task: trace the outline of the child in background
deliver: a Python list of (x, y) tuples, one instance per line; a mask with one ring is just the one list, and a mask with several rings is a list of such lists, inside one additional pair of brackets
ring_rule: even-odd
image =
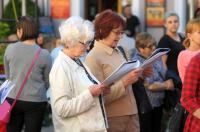
[(180, 77), (183, 83), (184, 79), (184, 77), (186, 68), (188, 65), (192, 57), (193, 57), (200, 52), (200, 32), (199, 34), (200, 30), (200, 19), (194, 19), (190, 21), (189, 21), (186, 27), (186, 33), (187, 37), (184, 42), (185, 43), (183, 43), (186, 49), (186, 50), (180, 52), (179, 56), (178, 57), (178, 69)]
[[(189, 112), (189, 114), (186, 121), (184, 129), (184, 132), (199, 132), (200, 130), (200, 92), (200, 53), (197, 53), (199, 54), (192, 58), (187, 68), (186, 69), (183, 85), (182, 91), (181, 102), (181, 103), (185, 109)], [(198, 31), (198, 37), (196, 38), (200, 38), (200, 33)]]
[(42, 49), (44, 45), (44, 37), (42, 33), (39, 33), (37, 39), (36, 38), (36, 42)]

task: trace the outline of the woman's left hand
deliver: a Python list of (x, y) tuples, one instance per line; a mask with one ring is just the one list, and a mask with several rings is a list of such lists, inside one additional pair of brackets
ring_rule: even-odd
[(90, 91), (93, 96), (98, 96), (103, 92), (106, 90), (107, 91), (106, 89), (109, 89), (109, 86), (103, 84), (95, 85), (97, 84), (93, 85), (89, 87)]
[(144, 69), (142, 73), (142, 74), (144, 77), (148, 77), (152, 75), (153, 73), (153, 67), (154, 66), (150, 65), (145, 68)]

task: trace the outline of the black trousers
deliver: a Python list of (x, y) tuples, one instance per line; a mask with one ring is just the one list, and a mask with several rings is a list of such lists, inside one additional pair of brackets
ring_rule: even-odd
[[(18, 100), (11, 113), (11, 116), (10, 121), (7, 126), (7, 132), (21, 132), (23, 128), (24, 125), (25, 127), (25, 132), (39, 132), (41, 131), (42, 123), (44, 115), (44, 111), (45, 113), (47, 103), (45, 102), (34, 102), (22, 101)], [(12, 104), (13, 100), (14, 99), (8, 98), (7, 99), (10, 104)]]
[(161, 132), (161, 123), (163, 112), (163, 106), (159, 106), (161, 107), (157, 107), (153, 108), (153, 110), (147, 113), (143, 114), (139, 112), (140, 129), (140, 132)]

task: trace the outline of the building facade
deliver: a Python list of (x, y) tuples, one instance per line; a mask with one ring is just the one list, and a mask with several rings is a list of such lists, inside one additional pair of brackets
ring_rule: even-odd
[[(111, 9), (121, 14), (122, 13), (122, 9), (124, 5), (131, 4), (132, 6), (132, 13), (138, 17), (141, 23), (141, 31), (146, 31), (152, 34), (156, 39), (157, 41), (163, 35), (165, 31), (164, 26), (162, 23), (165, 12), (174, 12), (178, 14), (180, 18), (180, 25), (179, 32), (184, 32), (185, 26), (188, 20), (192, 18), (193, 18), (194, 12), (199, 6), (200, 8), (200, 0), (62, 0), (56, 1), (58, 7), (59, 5), (60, 1), (70, 5), (64, 9), (62, 10), (68, 12), (69, 16), (80, 16), (86, 19), (88, 19), (92, 21), (98, 13), (106, 9)], [(36, 2), (37, 2), (40, 9), (41, 14), (45, 16), (51, 16), (52, 10), (56, 8), (52, 8), (52, 2), (56, 0), (32, 0)], [(66, 19), (67, 17), (56, 18), (52, 17), (53, 18), (53, 22), (55, 26), (56, 31), (57, 33), (57, 28), (62, 20)], [(0, 7), (2, 8), (7, 4), (8, 0), (0, 0)], [(57, 10), (59, 11), (53, 11), (59, 15), (62, 11)], [(25, 13), (25, 9), (23, 7), (22, 10), (23, 16)], [(62, 8), (59, 7), (56, 9), (62, 9)], [(2, 13), (0, 10), (0, 17)], [(26, 0), (22, 0), (23, 3)]]
[[(200, 0), (69, 0), (70, 4), (70, 16), (75, 15), (77, 15), (87, 19), (92, 20), (95, 18), (95, 15), (102, 11), (106, 9), (111, 9), (121, 14), (123, 6), (127, 4), (131, 4), (132, 6), (132, 11), (134, 15), (138, 16), (139, 20), (140, 19), (142, 31), (146, 31), (152, 34), (156, 39), (157, 40), (159, 40), (162, 35), (164, 34), (165, 30), (164, 25), (158, 24), (158, 26), (148, 24), (149, 15), (151, 18), (151, 13), (153, 13), (153, 15), (157, 14), (162, 15), (163, 18), (166, 11), (167, 12), (174, 12), (178, 14), (180, 18), (180, 25), (179, 32), (184, 32), (185, 26), (188, 20), (192, 18), (195, 10), (196, 8), (200, 7)], [(154, 2), (153, 4), (151, 3)], [(50, 10), (52, 9), (47, 9)], [(49, 15), (51, 14), (46, 14)], [(158, 20), (159, 21), (160, 17)]]

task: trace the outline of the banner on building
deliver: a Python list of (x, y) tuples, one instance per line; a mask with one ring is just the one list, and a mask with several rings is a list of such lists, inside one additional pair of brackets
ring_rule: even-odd
[(70, 0), (51, 0), (51, 17), (53, 18), (60, 19), (64, 19), (69, 17), (70, 15)]
[(164, 22), (165, 6), (165, 0), (146, 0), (146, 25), (149, 26), (163, 26)]

